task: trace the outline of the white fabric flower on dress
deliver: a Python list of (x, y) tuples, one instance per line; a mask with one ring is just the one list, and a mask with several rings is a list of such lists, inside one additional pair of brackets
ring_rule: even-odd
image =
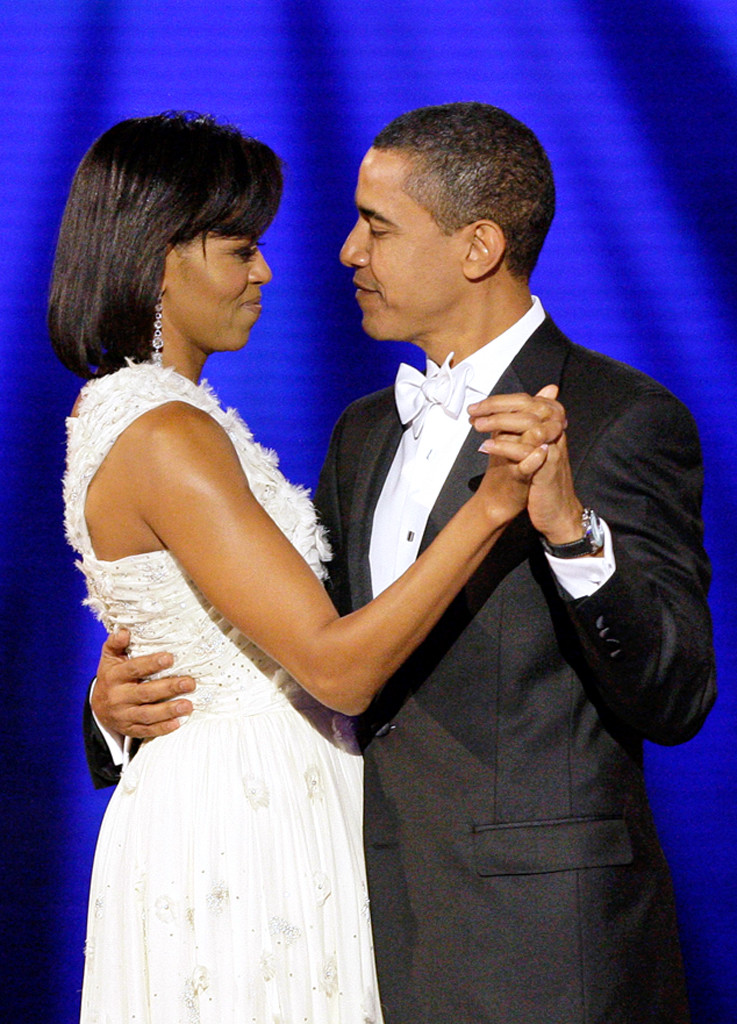
[(322, 778), (320, 771), (317, 765), (310, 765), (305, 772), (304, 776), (307, 788), (308, 797), (312, 800), (322, 799), (324, 792)]
[(271, 936), (278, 940), (282, 936), (287, 947), (291, 945), (301, 937), (302, 931), (298, 926), (290, 924), (286, 919), (274, 916), (269, 923), (269, 929)]
[(191, 977), (185, 983), (183, 997), (183, 1001), (187, 1011), (189, 1024), (200, 1024), (199, 1001), (197, 997), (201, 991), (205, 991), (210, 985), (209, 973), (206, 967), (199, 965), (194, 970)]
[(229, 898), (229, 892), (227, 886), (222, 882), (217, 882), (206, 896), (206, 903), (209, 909), (215, 914), (219, 914), (224, 910)]
[(246, 796), (253, 810), (258, 810), (259, 807), (269, 807), (270, 796), (268, 788), (262, 779), (250, 776), (252, 777), (243, 777), (243, 785)]
[(198, 685), (196, 690), (189, 698), (195, 710), (205, 711), (211, 708), (217, 699), (218, 695), (218, 687), (211, 685)]
[(191, 981), (193, 991), (196, 993), (207, 990), (210, 984), (209, 970), (204, 966), (198, 964), (195, 968), (192, 974)]
[(260, 963), (261, 972), (265, 982), (271, 981), (276, 975), (276, 959), (273, 953), (265, 952), (261, 954)]
[(155, 902), (155, 912), (158, 919), (165, 923), (169, 923), (175, 920), (175, 903), (166, 896), (159, 896)]
[(334, 955), (325, 961), (322, 967), (319, 981), (320, 987), (329, 997), (334, 995), (337, 991), (338, 987), (338, 977), (337, 962)]
[(135, 762), (131, 761), (124, 769), (121, 776), (121, 785), (124, 793), (130, 794), (135, 791), (139, 781), (139, 772), (133, 768)]

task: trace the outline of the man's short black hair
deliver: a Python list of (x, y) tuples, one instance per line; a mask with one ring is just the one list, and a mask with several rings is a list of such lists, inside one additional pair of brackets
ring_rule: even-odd
[(373, 148), (396, 150), (408, 156), (411, 166), (403, 187), (407, 194), (430, 212), (441, 229), (449, 234), (478, 220), (492, 220), (501, 227), (507, 243), (506, 260), (510, 273), (527, 281), (535, 265), (555, 211), (555, 192), (551, 166), (545, 152), (532, 130), (500, 108), (477, 102), (460, 102), (416, 109), (400, 116), (385, 127), (374, 140)]

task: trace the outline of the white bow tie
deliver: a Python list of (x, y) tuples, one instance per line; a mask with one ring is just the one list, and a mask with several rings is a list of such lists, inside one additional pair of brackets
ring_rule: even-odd
[(450, 353), (442, 365), (427, 377), (415, 368), (405, 363), (400, 364), (395, 381), (395, 400), (402, 424), (411, 424), (414, 438), (419, 436), (428, 410), (433, 405), (440, 405), (453, 418), (457, 420), (464, 406), (468, 383), (473, 374), (472, 367), (461, 364), (454, 369), (449, 365), (455, 353)]

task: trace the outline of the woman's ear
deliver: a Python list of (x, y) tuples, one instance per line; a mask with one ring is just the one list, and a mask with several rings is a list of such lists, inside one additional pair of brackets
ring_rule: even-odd
[(500, 226), (496, 222), (484, 220), (476, 222), (468, 226), (467, 248), (464, 263), (464, 273), (469, 280), (477, 280), (497, 270), (503, 261), (506, 253), (506, 239)]
[(164, 294), (167, 288), (168, 281), (178, 269), (177, 251), (174, 246), (168, 245), (166, 251), (163, 274), (160, 289), (160, 295)]

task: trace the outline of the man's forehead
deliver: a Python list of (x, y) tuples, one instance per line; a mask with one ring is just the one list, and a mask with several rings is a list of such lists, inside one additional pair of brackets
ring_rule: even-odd
[(356, 205), (361, 215), (383, 220), (387, 223), (392, 223), (392, 208), (397, 206), (402, 207), (415, 203), (403, 188), (410, 168), (410, 161), (404, 154), (391, 150), (377, 150), (372, 148), (367, 152), (360, 166), (355, 196)]
[(412, 164), (412, 160), (409, 154), (395, 149), (377, 149), (371, 146), (364, 156), (361, 162), (359, 170), (359, 179), (366, 178), (381, 180), (402, 180), (408, 173)]

